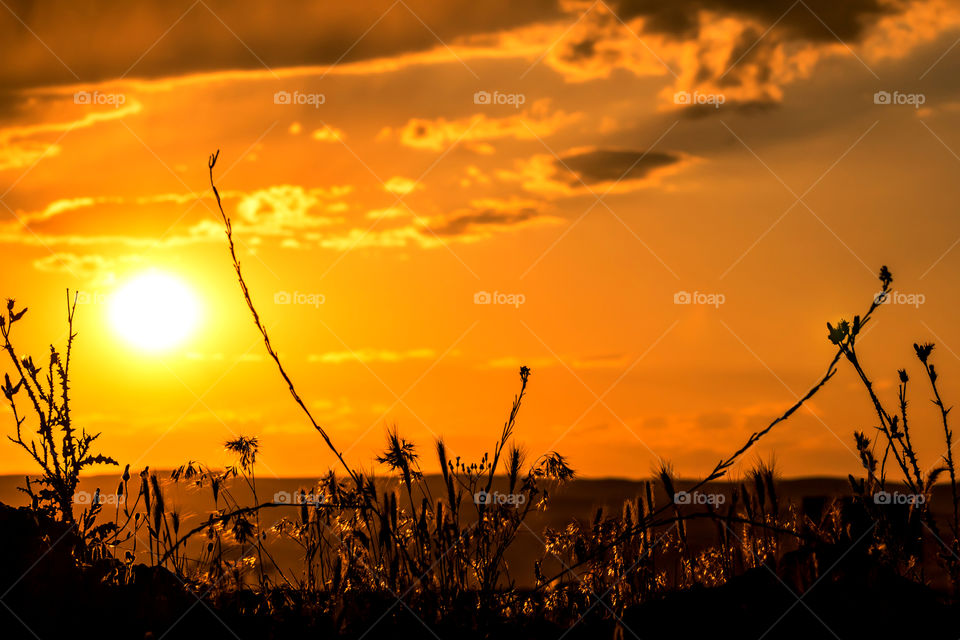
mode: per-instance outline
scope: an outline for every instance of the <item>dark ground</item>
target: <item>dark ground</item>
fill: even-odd
[[[409,596],[401,605],[394,596],[358,596],[343,619],[346,638],[495,638],[568,639],[589,638],[803,638],[960,638],[960,610],[946,603],[942,592],[906,580],[877,565],[857,545],[813,550],[822,576],[798,588],[784,561],[781,566],[756,568],[717,588],[669,592],[658,600],[627,610],[621,624],[609,620],[603,605],[594,606],[584,618],[571,625],[533,619],[520,624],[508,623],[494,610],[479,611],[473,602],[443,619],[422,619],[411,612],[421,610]],[[172,572],[135,564],[129,585],[106,585],[104,579],[116,566],[108,560],[82,571],[74,563],[72,550],[78,543],[73,531],[23,510],[0,504],[0,605],[0,638],[270,638],[333,637],[338,624],[334,614],[317,614],[306,604],[284,608],[282,615],[249,613],[255,609],[248,594],[211,599],[187,589]],[[630,481],[578,480],[563,490],[548,512],[529,524],[538,533],[545,525],[558,526],[573,516],[589,518],[600,503],[619,511],[621,500],[636,495],[638,484]],[[780,481],[781,500],[799,500],[802,495],[831,495],[846,488],[842,480]],[[533,534],[521,540],[511,562],[529,565],[543,553]],[[293,481],[272,481],[291,489],[307,485]],[[110,487],[114,479],[99,483]]]

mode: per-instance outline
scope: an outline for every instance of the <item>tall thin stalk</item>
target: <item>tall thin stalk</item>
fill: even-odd
[[[362,487],[362,478],[346,462],[342,454],[336,447],[325,430],[315,419],[298,393],[293,382],[287,373],[276,351],[272,346],[268,333],[260,318],[254,305],[247,285],[243,276],[240,263],[236,253],[231,221],[224,211],[219,193],[213,179],[213,170],[219,155],[219,149],[214,154],[210,155],[208,164],[210,183],[225,226],[225,230],[232,262],[246,303],[253,317],[254,323],[263,337],[264,343],[268,353],[275,363],[292,396],[303,412],[348,473],[357,484],[358,488]]]

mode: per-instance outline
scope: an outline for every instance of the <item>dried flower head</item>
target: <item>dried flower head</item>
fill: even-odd
[[[927,343],[919,344],[915,343],[914,348],[917,356],[920,361],[925,365],[927,364],[927,361],[935,345],[931,343]]]
[[[227,441],[225,444],[226,450],[239,454],[241,467],[248,470],[255,461],[256,454],[258,451],[258,439],[255,437],[250,437],[238,436],[236,439]]]

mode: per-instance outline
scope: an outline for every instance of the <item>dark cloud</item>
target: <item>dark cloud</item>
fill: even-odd
[[[903,8],[904,3],[879,0],[808,0],[798,3],[794,0],[675,0],[668,2],[661,0],[622,0],[616,9],[623,20],[641,17],[645,19],[645,30],[665,33],[683,39],[697,37],[699,27],[699,11],[710,11],[726,16],[754,19],[765,25],[777,24],[776,29],[792,38],[814,41],[830,41],[838,37],[846,41],[857,41],[867,26],[884,15],[894,13]]]
[[[505,227],[519,224],[535,219],[540,213],[539,209],[531,205],[507,205],[483,207],[457,212],[446,219],[441,225],[431,226],[433,233],[440,236],[456,236],[481,231],[485,228],[498,227]]]
[[[707,104],[687,105],[682,111],[682,116],[689,120],[696,120],[733,112],[748,115],[765,113],[780,108],[780,102],[772,98],[738,101],[732,101],[724,105],[719,109],[712,105]]]
[[[597,40],[592,38],[587,38],[572,44],[565,51],[568,60],[575,61],[592,58],[596,53],[596,48]]]
[[[8,89],[107,80],[126,74],[140,79],[215,70],[331,64],[341,58],[344,63],[432,49],[457,38],[503,30],[561,16],[554,0],[526,0],[520,4],[505,0],[447,3],[426,0],[345,2],[318,2],[314,0],[289,0],[282,3],[266,3],[255,0],[155,0],[144,2],[116,2],[112,0],[8,0],[9,11],[0,8],[0,56],[5,61],[0,71],[0,86]]]
[[[711,431],[725,429],[734,425],[733,415],[728,412],[719,411],[699,414],[696,418],[696,423],[699,428],[706,431]]]
[[[280,5],[250,0],[151,0],[125,4],[109,0],[8,0],[0,26],[0,54],[5,63],[0,70],[0,90],[101,81],[119,77],[152,78],[222,70],[243,70],[353,62],[425,51],[463,39],[478,43],[488,34],[540,23],[571,20],[574,15],[561,9],[557,0],[458,2],[371,0],[350,3],[289,0]],[[755,19],[764,27],[778,23],[766,40],[799,39],[828,42],[836,36],[854,43],[877,18],[904,9],[902,0],[807,0],[790,8],[795,0],[622,0],[615,7],[621,19],[644,18],[644,31],[665,33],[682,40],[697,36],[700,11],[712,11],[725,16]],[[600,35],[588,35],[561,49],[571,63],[583,62],[603,55]],[[736,52],[738,56],[754,45],[761,34],[750,32]],[[747,59],[768,55],[762,47],[747,52]]]
[[[654,170],[672,165],[681,161],[681,156],[667,152],[609,149],[594,149],[592,150],[568,153],[562,157],[562,165],[575,173],[579,179],[572,179],[571,184],[577,184],[581,181],[588,185],[603,182],[646,178]]]
[[[763,62],[776,53],[776,44],[772,38],[768,39],[764,38],[764,33],[758,27],[748,27],[743,30],[732,49],[724,66],[728,69],[727,76],[717,79],[720,86],[735,86],[740,83],[740,75],[753,61],[758,64],[754,67],[759,73],[757,82],[767,82],[770,78],[770,68]],[[708,65],[701,65],[698,81],[709,80],[711,74]]]

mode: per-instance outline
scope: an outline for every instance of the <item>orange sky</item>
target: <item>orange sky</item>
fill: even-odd
[[[960,4],[948,2],[682,0],[678,2],[365,2],[334,9],[331,3],[163,2],[128,3],[39,1],[0,7],[0,253],[0,293],[31,307],[19,337],[39,357],[46,342],[63,339],[63,288],[85,292],[77,317],[75,417],[101,436],[103,451],[132,466],[172,467],[192,458],[223,465],[223,441],[237,434],[260,436],[262,474],[320,475],[333,461],[269,364],[236,285],[206,174],[207,154],[220,148],[217,178],[255,301],[301,393],[350,461],[367,465],[394,423],[430,458],[433,436],[444,435],[455,455],[478,456],[498,435],[524,363],[534,370],[517,433],[531,457],[555,448],[584,476],[640,476],[663,458],[685,476],[702,474],[806,391],[832,357],[824,322],[864,311],[877,287],[876,270],[888,263],[901,303],[884,307],[861,347],[883,395],[894,400],[896,368],[913,364],[912,341],[934,341],[948,397],[960,394],[957,270],[960,265],[957,171],[960,167]],[[856,470],[852,431],[873,428],[867,399],[846,367],[824,392],[756,449],[764,458],[774,453],[784,475],[843,474]],[[155,270],[182,279],[202,303],[200,324],[187,340],[163,352],[143,353],[120,339],[107,316],[112,293],[136,275]],[[916,440],[930,465],[943,451],[927,390],[914,385]],[[0,445],[0,473],[29,471],[27,458],[10,444]],[[474,304],[478,292],[505,294],[523,304]],[[678,292],[698,292],[695,301],[723,304],[674,304]]]

